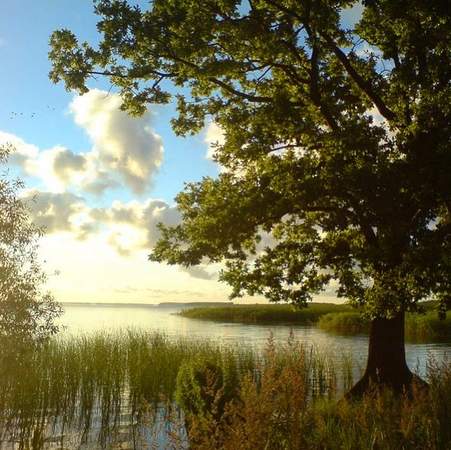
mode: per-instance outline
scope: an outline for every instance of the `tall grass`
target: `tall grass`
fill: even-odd
[[[102,448],[111,448],[117,437],[134,442],[146,436],[147,441],[151,440],[149,433],[157,420],[161,425],[167,423],[167,418],[161,411],[174,412],[178,377],[180,368],[202,358],[222,367],[233,366],[236,373],[233,382],[238,387],[246,375],[261,373],[265,358],[246,347],[234,348],[222,347],[209,341],[183,338],[172,340],[160,334],[130,331],[61,337],[53,339],[44,345],[21,353],[1,347],[0,354],[0,442],[20,442],[19,448],[44,448],[52,441],[58,440],[63,445],[76,447],[82,443],[95,442]],[[311,348],[306,359],[312,394],[331,392],[336,384],[336,370],[328,359]],[[282,365],[289,354],[291,359],[296,353],[293,341],[286,349],[278,348],[272,343],[273,351]]]
[[[309,371],[306,353],[301,349],[297,352],[285,354],[281,365],[276,355],[269,354],[269,361],[257,377],[250,374],[242,380],[237,397],[229,403],[221,417],[205,414],[191,418],[188,436],[195,449],[257,450],[276,449],[348,449],[371,450],[375,449],[394,450],[403,449],[446,450],[451,448],[451,364],[431,365],[428,372],[430,387],[428,391],[418,390],[409,396],[397,395],[388,390],[375,390],[359,401],[336,400],[333,395],[311,396]]]
[[[102,447],[109,447],[113,435],[126,432],[129,439],[135,439],[143,423],[156,417],[158,408],[173,404],[177,375],[181,364],[197,355],[207,355],[218,360],[225,357],[224,349],[207,341],[170,340],[163,335],[134,331],[125,331],[81,336],[61,337],[19,355],[12,349],[1,348],[0,354],[0,442],[19,442],[25,448],[32,443],[37,448],[58,436],[62,441],[72,434],[82,443],[94,440]],[[228,356],[234,358],[248,370],[254,359],[252,352],[245,349],[227,350]]]
[[[444,320],[438,318],[437,312],[433,311],[429,311],[424,314],[418,314],[410,313],[406,315],[405,330],[406,339],[412,341],[432,341],[451,340],[451,314],[450,312]],[[341,334],[355,335],[356,334],[366,334],[369,330],[369,321],[356,312],[340,312],[338,313],[329,313],[320,317],[318,323],[318,327],[326,331]]]
[[[301,309],[297,308],[292,305],[236,305],[192,308],[181,311],[180,315],[187,318],[223,322],[227,322],[263,324],[273,323],[288,324],[317,325],[320,329],[329,332],[347,335],[366,334],[369,330],[369,321],[347,305],[342,305],[326,303],[311,303],[307,308]],[[430,341],[451,340],[451,310],[445,320],[440,320],[433,309],[435,305],[433,302],[424,302],[426,314],[415,314],[411,313],[406,315],[406,339],[414,341]]]
[[[313,324],[324,314],[335,312],[350,311],[350,307],[346,305],[341,305],[326,303],[312,303],[306,308],[300,309],[288,304],[282,305],[265,305],[261,304],[251,305],[236,305],[192,308],[181,311],[179,314],[184,317],[196,319],[226,322],[257,323],[284,323]]]
[[[206,340],[169,339],[162,334],[128,331],[79,336],[60,337],[20,355],[12,349],[0,348],[0,446],[12,444],[18,449],[77,448],[89,442],[90,448],[165,448],[245,449],[338,448],[444,448],[451,443],[451,365],[445,362],[443,366],[432,365],[429,369],[430,391],[402,401],[386,393],[357,404],[336,401],[342,391],[354,384],[352,362],[348,357],[339,365],[314,348],[300,344],[291,336],[287,343],[280,345],[269,339],[266,349],[260,354],[246,348],[222,347]]]

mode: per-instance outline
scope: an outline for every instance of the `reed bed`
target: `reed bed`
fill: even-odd
[[[253,359],[251,352],[244,349],[225,353],[221,348],[207,341],[170,340],[162,335],[129,330],[128,331],[56,338],[39,347],[18,353],[11,349],[2,348],[0,359],[0,442],[17,442],[26,447],[38,448],[59,436],[63,442],[65,435],[74,434],[80,437],[80,444],[95,439],[102,448],[110,445],[112,436],[125,430],[134,438],[144,422],[156,417],[157,410],[173,402],[178,370],[183,361],[201,353],[218,360],[227,356],[248,365]]]
[[[19,448],[47,448],[51,444],[65,446],[70,438],[73,446],[95,442],[101,448],[111,448],[117,437],[133,442],[140,439],[152,440],[149,434],[158,425],[167,424],[169,420],[175,423],[174,416],[182,414],[176,403],[177,379],[181,366],[200,358],[222,367],[233,367],[236,386],[250,373],[261,373],[264,356],[247,347],[234,348],[224,347],[206,340],[170,339],[164,335],[133,330],[75,336],[62,336],[51,340],[42,346],[19,352],[2,347],[0,354],[0,443],[16,442]],[[311,392],[324,394],[335,390],[337,382],[336,367],[316,350],[303,348],[302,352],[308,353]],[[272,346],[279,359],[283,359],[285,354],[294,352],[293,341],[288,348]]]
[[[406,448],[440,449],[441,443],[451,443],[451,433],[447,427],[451,420],[451,365],[445,361],[442,366],[432,365],[429,371],[431,388],[428,394],[419,393],[415,402],[401,402],[385,394],[366,400],[358,406],[338,399],[356,380],[351,354],[336,363],[319,350],[299,343],[291,336],[285,344],[278,344],[270,337],[264,351],[258,352],[246,347],[224,347],[207,340],[171,339],[161,334],[130,330],[120,332],[58,337],[41,346],[18,352],[11,348],[0,347],[0,448],[31,449],[101,449],[192,448],[218,449],[371,448]],[[434,444],[427,447],[415,433],[416,426]],[[410,440],[424,446],[412,447],[403,445]],[[395,432],[399,439],[389,437]]]
[[[181,311],[179,314],[184,317],[195,319],[225,322],[254,323],[274,323],[301,324],[310,325],[316,323],[322,315],[329,313],[344,312],[351,311],[350,306],[327,303],[311,303],[307,308],[299,309],[292,305],[274,304],[266,305],[262,304],[250,305],[235,305],[191,308]]]
[[[428,311],[424,314],[410,313],[406,315],[405,330],[405,336],[408,341],[451,341],[451,315],[450,311],[445,319],[439,319],[436,311]],[[320,317],[317,326],[325,331],[340,334],[348,335],[367,334],[369,330],[369,321],[356,312],[341,312],[337,313],[329,313]]]

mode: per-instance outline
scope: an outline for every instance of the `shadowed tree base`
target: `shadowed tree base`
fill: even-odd
[[[412,393],[413,389],[423,389],[428,387],[427,383],[411,372],[407,365],[405,357],[404,328],[404,313],[400,313],[393,318],[376,318],[371,322],[367,365],[365,373],[361,380],[356,383],[346,395],[346,398],[357,398],[380,388],[388,388],[397,393]]]

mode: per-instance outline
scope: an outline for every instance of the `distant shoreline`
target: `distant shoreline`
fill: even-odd
[[[122,302],[118,303],[108,302],[59,302],[64,307],[68,306],[71,307],[79,307],[77,306],[86,307],[112,307],[119,308],[123,307],[152,308],[158,307],[162,308],[179,307],[185,307],[189,308],[196,307],[233,306],[234,304],[231,302],[171,302],[149,303],[126,303]]]

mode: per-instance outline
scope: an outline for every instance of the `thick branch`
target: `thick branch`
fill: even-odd
[[[318,66],[318,53],[316,45],[314,44],[311,59],[311,76],[310,89],[311,97],[313,101],[320,110],[330,128],[335,132],[339,131],[339,128],[334,118],[328,109],[321,100],[321,95],[318,86],[319,73]]]
[[[378,94],[374,90],[370,83],[361,76],[354,68],[345,53],[341,50],[330,36],[326,33],[320,33],[327,43],[329,47],[335,54],[353,80],[357,84],[376,106],[380,114],[389,121],[393,121],[396,117],[395,113],[388,108]]]
[[[218,86],[231,93],[239,97],[247,100],[252,102],[263,103],[268,103],[273,100],[271,97],[259,96],[248,94],[237,90],[231,86],[224,82],[216,78],[212,77],[208,77],[207,79]]]

